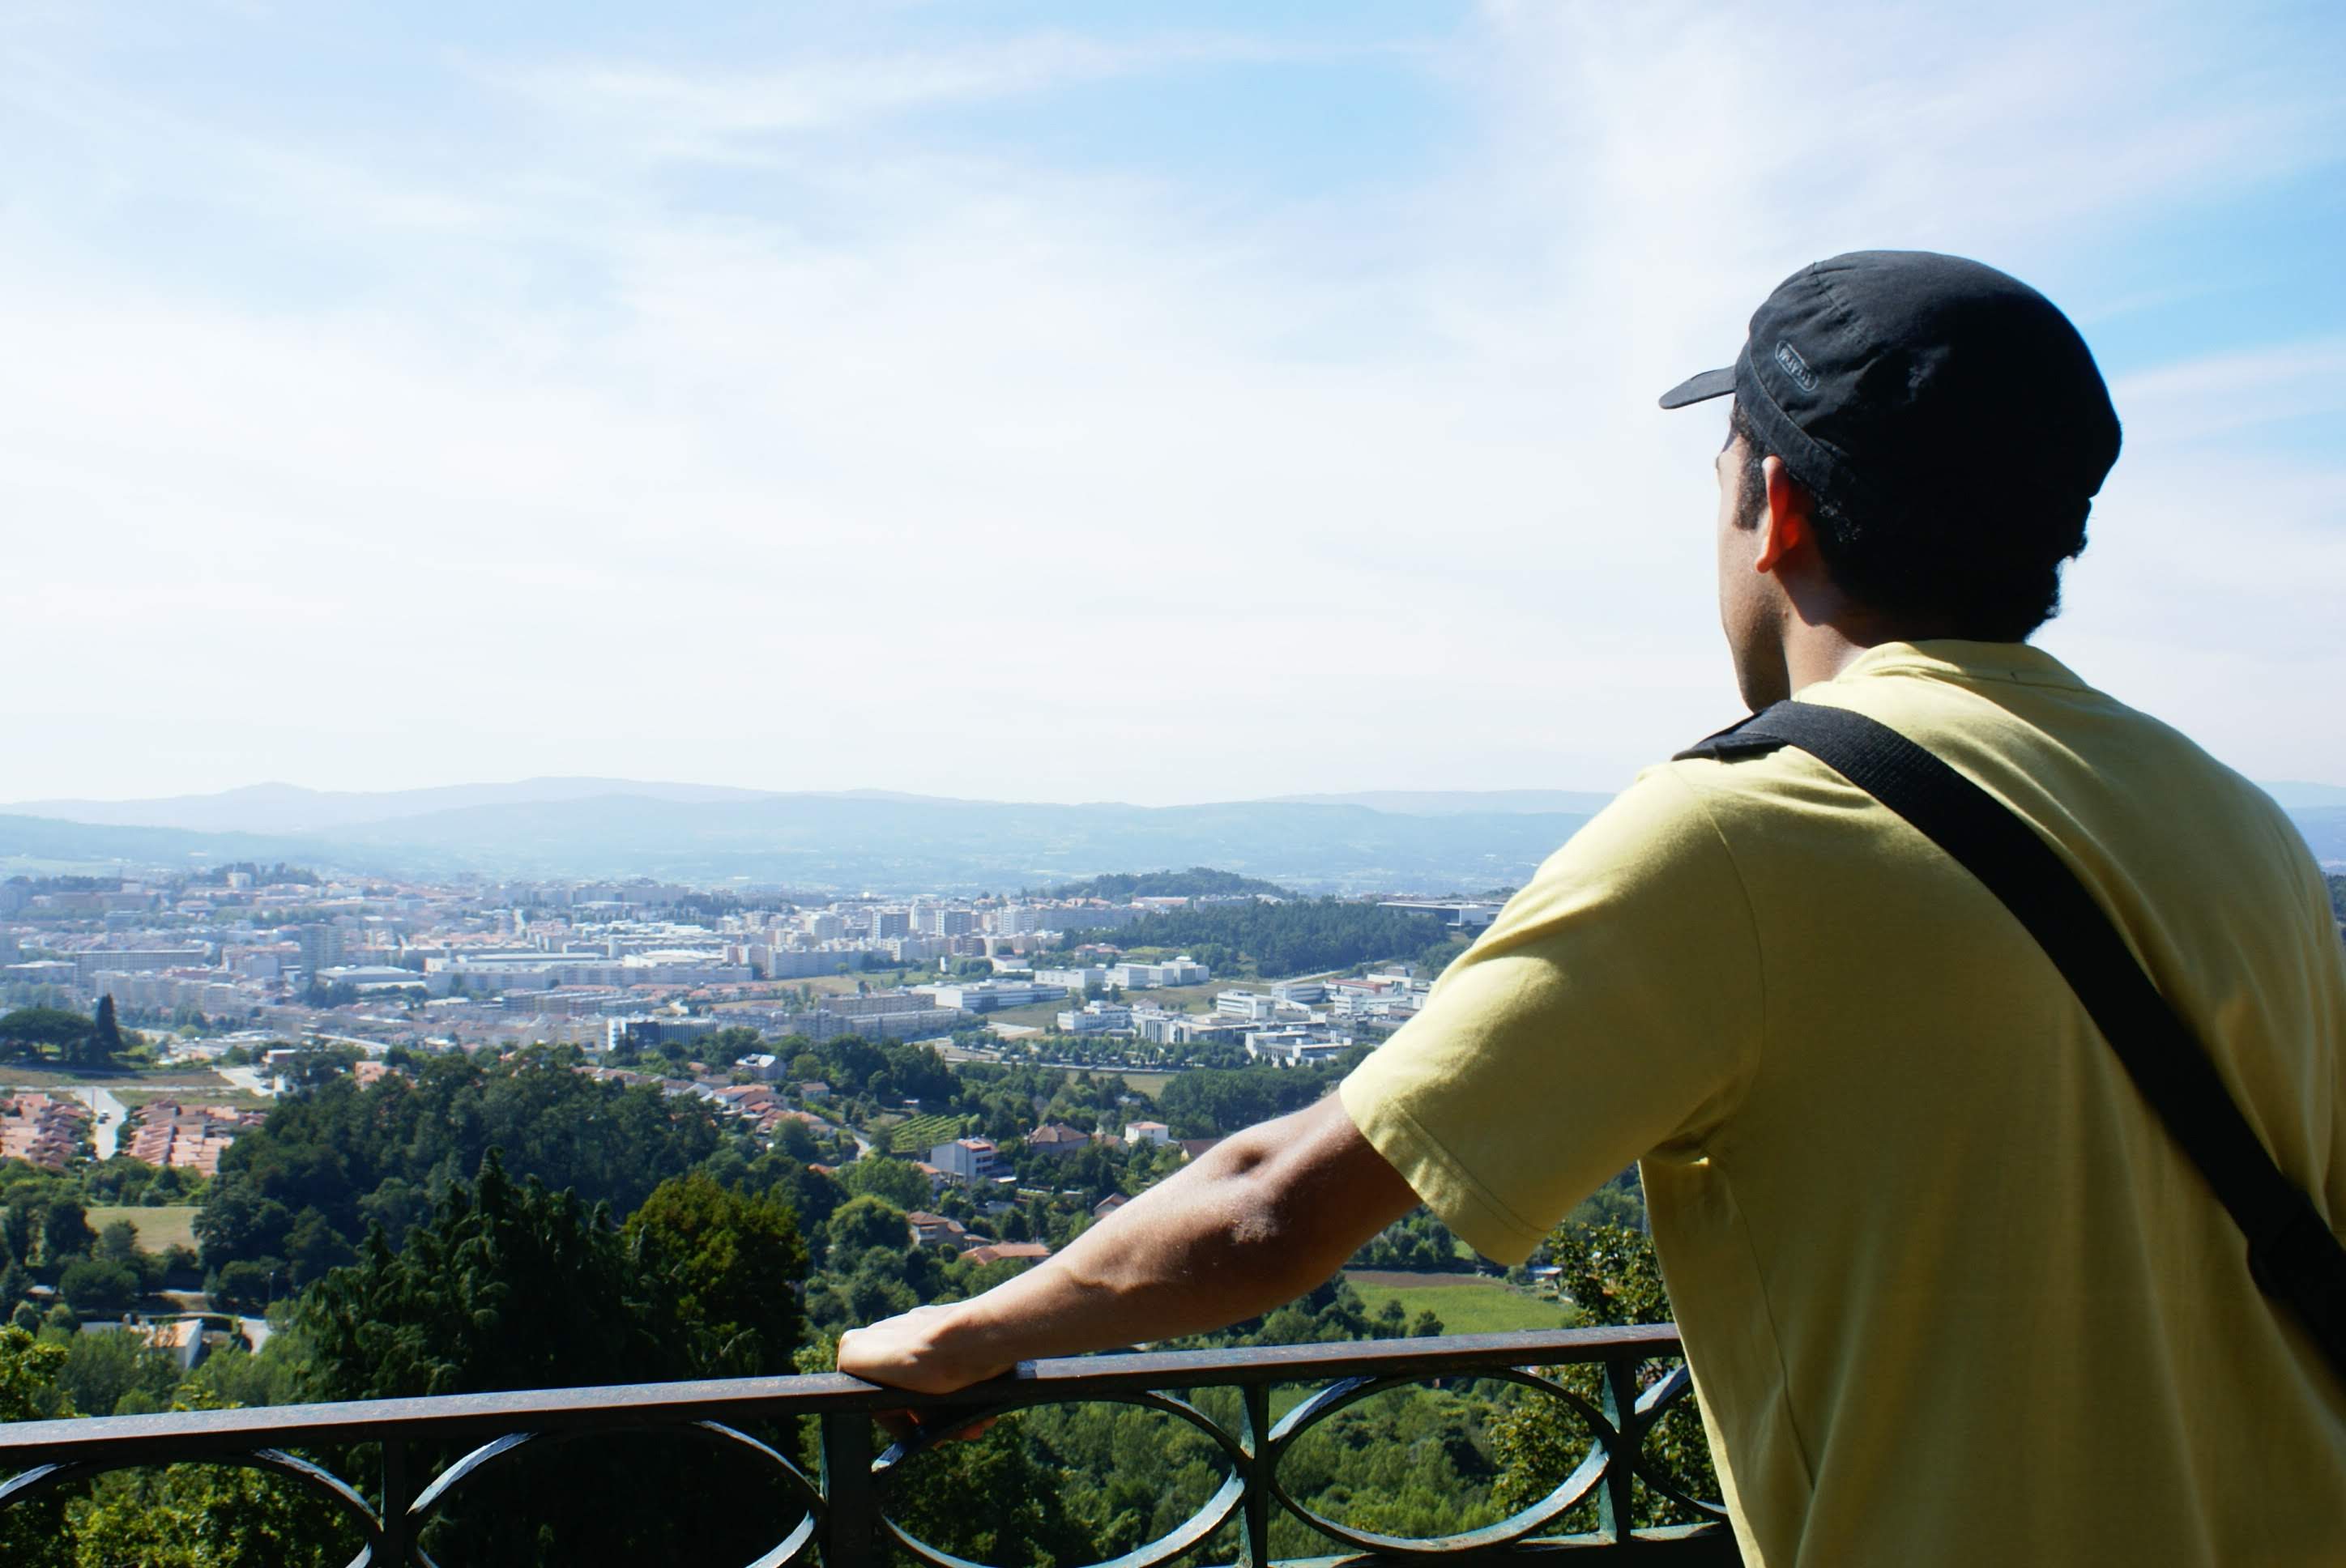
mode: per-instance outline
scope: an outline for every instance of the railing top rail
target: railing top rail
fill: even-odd
[[[149,1445],[185,1460],[196,1450],[222,1451],[380,1441],[393,1426],[405,1438],[474,1439],[516,1431],[680,1423],[707,1419],[1000,1404],[1023,1405],[1170,1388],[1242,1385],[1355,1376],[1409,1378],[1458,1374],[1490,1367],[1560,1364],[1678,1355],[1676,1326],[1665,1324],[1222,1349],[1129,1353],[1023,1362],[1010,1374],[950,1395],[917,1395],[837,1374],[608,1386],[0,1424],[0,1476],[36,1464],[95,1456],[124,1457]]]

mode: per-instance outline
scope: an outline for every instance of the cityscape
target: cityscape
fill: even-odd
[[[666,1092],[713,1097],[728,1112],[761,1114],[767,1134],[785,1098],[800,1110],[808,1084],[776,1085],[788,1068],[770,1050],[699,1050],[699,1043],[855,1038],[932,1044],[954,1059],[1175,1068],[1209,1045],[1274,1066],[1324,1063],[1391,1033],[1415,1012],[1432,979],[1406,962],[1354,975],[1217,985],[1211,970],[1188,953],[1126,952],[1116,936],[1168,911],[1288,901],[1274,891],[1097,897],[761,900],[654,882],[434,885],[335,881],[292,869],[250,867],[180,878],[17,877],[0,883],[0,1001],[15,1009],[87,1012],[104,1003],[120,1026],[154,1031],[153,1066],[210,1070],[243,1101],[285,1093],[301,1063],[322,1050],[348,1053],[362,1084],[380,1073],[386,1052],[509,1052],[525,1045],[574,1047],[592,1070],[658,1046],[691,1058],[699,1076],[661,1080]],[[214,1174],[221,1152],[257,1109],[183,1108],[168,1123],[94,1086],[21,1102],[3,1134],[10,1155],[60,1169],[68,1159],[129,1153]],[[1496,915],[1496,901],[1373,898],[1354,907],[1423,915],[1429,932],[1473,932]],[[744,1095],[735,1079],[770,1087]]]

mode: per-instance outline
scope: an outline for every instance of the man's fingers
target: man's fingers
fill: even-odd
[[[988,1417],[974,1422],[970,1423],[939,1437],[935,1441],[943,1442],[976,1441],[990,1431],[999,1418]]]
[[[974,1441],[982,1437],[993,1428],[999,1417],[988,1417],[955,1427],[946,1427],[950,1416],[923,1422],[913,1411],[905,1409],[876,1412],[874,1419],[893,1440],[902,1443],[917,1436],[933,1443]]]

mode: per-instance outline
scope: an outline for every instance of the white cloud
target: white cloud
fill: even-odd
[[[2317,340],[2270,349],[2213,354],[2122,378],[2111,390],[2130,433],[2140,429],[2161,443],[2194,443],[2244,429],[2310,415],[2332,414],[2346,407],[2346,341]]]
[[[545,119],[460,177],[324,146],[289,152],[204,123],[147,129],[201,140],[226,203],[371,253],[367,289],[276,310],[178,282],[166,258],[83,256],[70,207],[50,199],[0,223],[0,337],[40,375],[0,380],[0,507],[24,520],[0,609],[69,681],[19,681],[0,713],[50,742],[13,755],[0,795],[164,793],[272,778],[362,788],[566,771],[632,772],[786,788],[864,785],[1011,798],[1189,799],[1356,787],[1602,786],[1732,715],[1709,600],[1712,415],[1659,415],[1658,388],[1729,354],[1760,293],[1797,263],[1854,243],[1933,243],[2063,270],[2166,202],[2336,153],[2325,98],[2210,76],[2199,36],[2168,22],[2106,40],[2087,80],[2066,69],[2094,29],[2011,15],[1984,49],[1929,15],[1846,12],[1788,77],[1777,26],[1755,11],[1493,5],[1475,37],[1428,63],[1484,115],[1438,178],[1342,209],[1308,199],[1246,210],[1162,173],[1060,168],[908,136],[901,111],[1245,56],[1246,39],[1131,46],[1054,35],[959,50],[749,61],[698,72],[610,60],[473,72]],[[2264,420],[2335,364],[2335,344],[2221,356],[2121,382],[2130,442],[2056,636],[2098,675],[2272,773],[2346,779],[2346,743],[2290,722],[2249,734],[2222,690],[2335,659],[2265,624],[2260,591],[2301,612],[2346,587],[2331,470],[2259,463],[2206,417]],[[750,199],[703,201],[676,159],[761,160]],[[2229,553],[2210,571],[2194,552],[2219,500]],[[2218,607],[2195,616],[2170,585],[2186,579]]]
[[[915,111],[996,102],[1072,86],[1198,67],[1327,56],[1339,51],[1238,36],[1168,34],[1116,41],[1066,32],[1043,32],[995,41],[963,42],[948,47],[854,52],[829,49],[768,67],[683,70],[597,59],[576,59],[509,70],[476,65],[474,74],[493,87],[516,92],[552,116],[622,147],[629,158],[733,160],[760,158],[774,138],[856,130]]]

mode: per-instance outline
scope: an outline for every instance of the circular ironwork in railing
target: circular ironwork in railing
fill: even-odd
[[[1280,1479],[1279,1465],[1297,1439],[1340,1410],[1388,1391],[1423,1384],[1424,1376],[1360,1377],[1335,1383],[1295,1407],[1274,1425],[1270,1435],[1267,1481],[1271,1496],[1289,1512],[1331,1539],[1357,1549],[1398,1557],[1448,1557],[1462,1552],[1503,1547],[1525,1539],[1555,1522],[1593,1492],[1612,1461],[1623,1457],[1627,1445],[1617,1427],[1582,1396],[1544,1377],[1515,1368],[1484,1368],[1459,1374],[1469,1379],[1513,1383],[1561,1402],[1579,1415],[1594,1439],[1589,1452],[1568,1476],[1546,1495],[1492,1524],[1450,1535],[1423,1539],[1393,1536],[1349,1526],[1330,1519],[1295,1500]]]
[[[358,1528],[362,1547],[346,1568],[377,1568],[382,1539],[382,1521],[364,1499],[348,1483],[315,1463],[273,1448],[174,1460],[148,1453],[112,1458],[68,1461],[26,1469],[0,1484],[0,1511],[43,1492],[112,1471],[174,1464],[219,1465],[252,1469],[288,1478],[328,1500]]]
[[[1633,1472],[1652,1492],[1696,1513],[1700,1518],[1725,1523],[1730,1518],[1723,1503],[1692,1497],[1652,1463],[1646,1451],[1646,1444],[1669,1406],[1692,1393],[1691,1370],[1683,1360],[1667,1375],[1639,1393],[1632,1410],[1627,1451]]]
[[[1021,1410],[1050,1404],[1127,1404],[1170,1413],[1205,1432],[1222,1451],[1230,1467],[1220,1487],[1188,1518],[1160,1537],[1091,1568],[1162,1568],[1199,1545],[1236,1516],[1246,1496],[1249,1454],[1246,1444],[1189,1402],[1155,1391],[1122,1391],[1060,1400],[1023,1401],[958,1413],[893,1445],[872,1464],[873,1479],[884,1489],[897,1479],[907,1461],[971,1426]],[[905,1553],[932,1568],[987,1568],[914,1537],[882,1509],[880,1524]]]
[[[770,1466],[784,1481],[806,1513],[795,1528],[779,1543],[752,1561],[746,1568],[781,1568],[806,1559],[820,1532],[828,1508],[821,1491],[792,1461],[767,1443],[736,1429],[711,1420],[686,1422],[637,1422],[576,1432],[513,1432],[479,1446],[443,1471],[406,1510],[414,1557],[425,1568],[442,1568],[420,1545],[420,1532],[433,1512],[454,1490],[489,1466],[533,1443],[544,1446],[586,1438],[603,1438],[619,1433],[689,1435],[721,1445],[734,1445]]]

